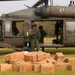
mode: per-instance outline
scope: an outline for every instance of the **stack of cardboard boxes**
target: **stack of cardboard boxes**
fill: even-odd
[[[10,70],[14,70],[20,72],[27,72],[34,71],[38,71],[42,73],[54,73],[54,71],[61,70],[70,70],[75,71],[75,63],[74,65],[75,61],[75,58],[73,58],[65,57],[63,53],[61,52],[57,52],[53,58],[50,53],[43,52],[39,51],[35,52],[30,52],[26,53],[24,52],[19,52],[8,54],[4,56],[5,60],[6,63],[2,64],[0,64],[0,71]]]

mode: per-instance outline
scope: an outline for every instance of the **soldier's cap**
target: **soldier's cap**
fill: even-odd
[[[34,27],[38,27],[37,26],[36,24],[32,24],[32,28]]]

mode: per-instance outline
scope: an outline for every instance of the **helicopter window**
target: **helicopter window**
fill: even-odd
[[[11,21],[5,21],[5,36],[11,36]]]
[[[9,32],[11,27],[10,24],[11,23],[6,23],[5,28],[6,31]]]
[[[24,23],[23,21],[13,21],[12,24],[12,35],[16,36],[18,36],[16,35],[23,36],[24,32],[23,28],[25,27],[23,27]]]
[[[17,35],[19,34],[19,30],[17,29],[16,22],[13,21],[12,24],[12,34],[16,36]]]
[[[66,28],[67,34],[75,34],[75,22],[67,22],[66,24]]]

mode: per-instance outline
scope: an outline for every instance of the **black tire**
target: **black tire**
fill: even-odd
[[[32,50],[28,47],[24,47],[23,46],[22,51],[29,51]]]

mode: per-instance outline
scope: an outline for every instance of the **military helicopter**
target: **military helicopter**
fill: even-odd
[[[58,27],[56,27],[56,29],[60,27],[62,28],[62,37],[60,39],[56,39],[52,40],[54,42],[50,44],[51,43],[47,44],[43,43],[44,44],[40,44],[40,47],[75,47],[75,7],[74,2],[75,1],[71,0],[69,6],[53,6],[53,4],[49,5],[48,6],[48,1],[50,0],[40,0],[36,3],[31,7],[30,7],[26,5],[24,5],[28,7],[28,9],[21,10],[5,14],[4,13],[1,17],[0,24],[0,47],[10,47],[8,48],[24,47],[25,45],[26,39],[30,38],[26,35],[28,35],[27,33],[28,31],[31,27],[31,21],[50,21],[59,22]],[[13,29],[14,27],[16,28],[17,26],[17,30],[16,31],[14,30]],[[15,35],[14,31],[17,33]],[[14,26],[12,25],[16,25]]]

